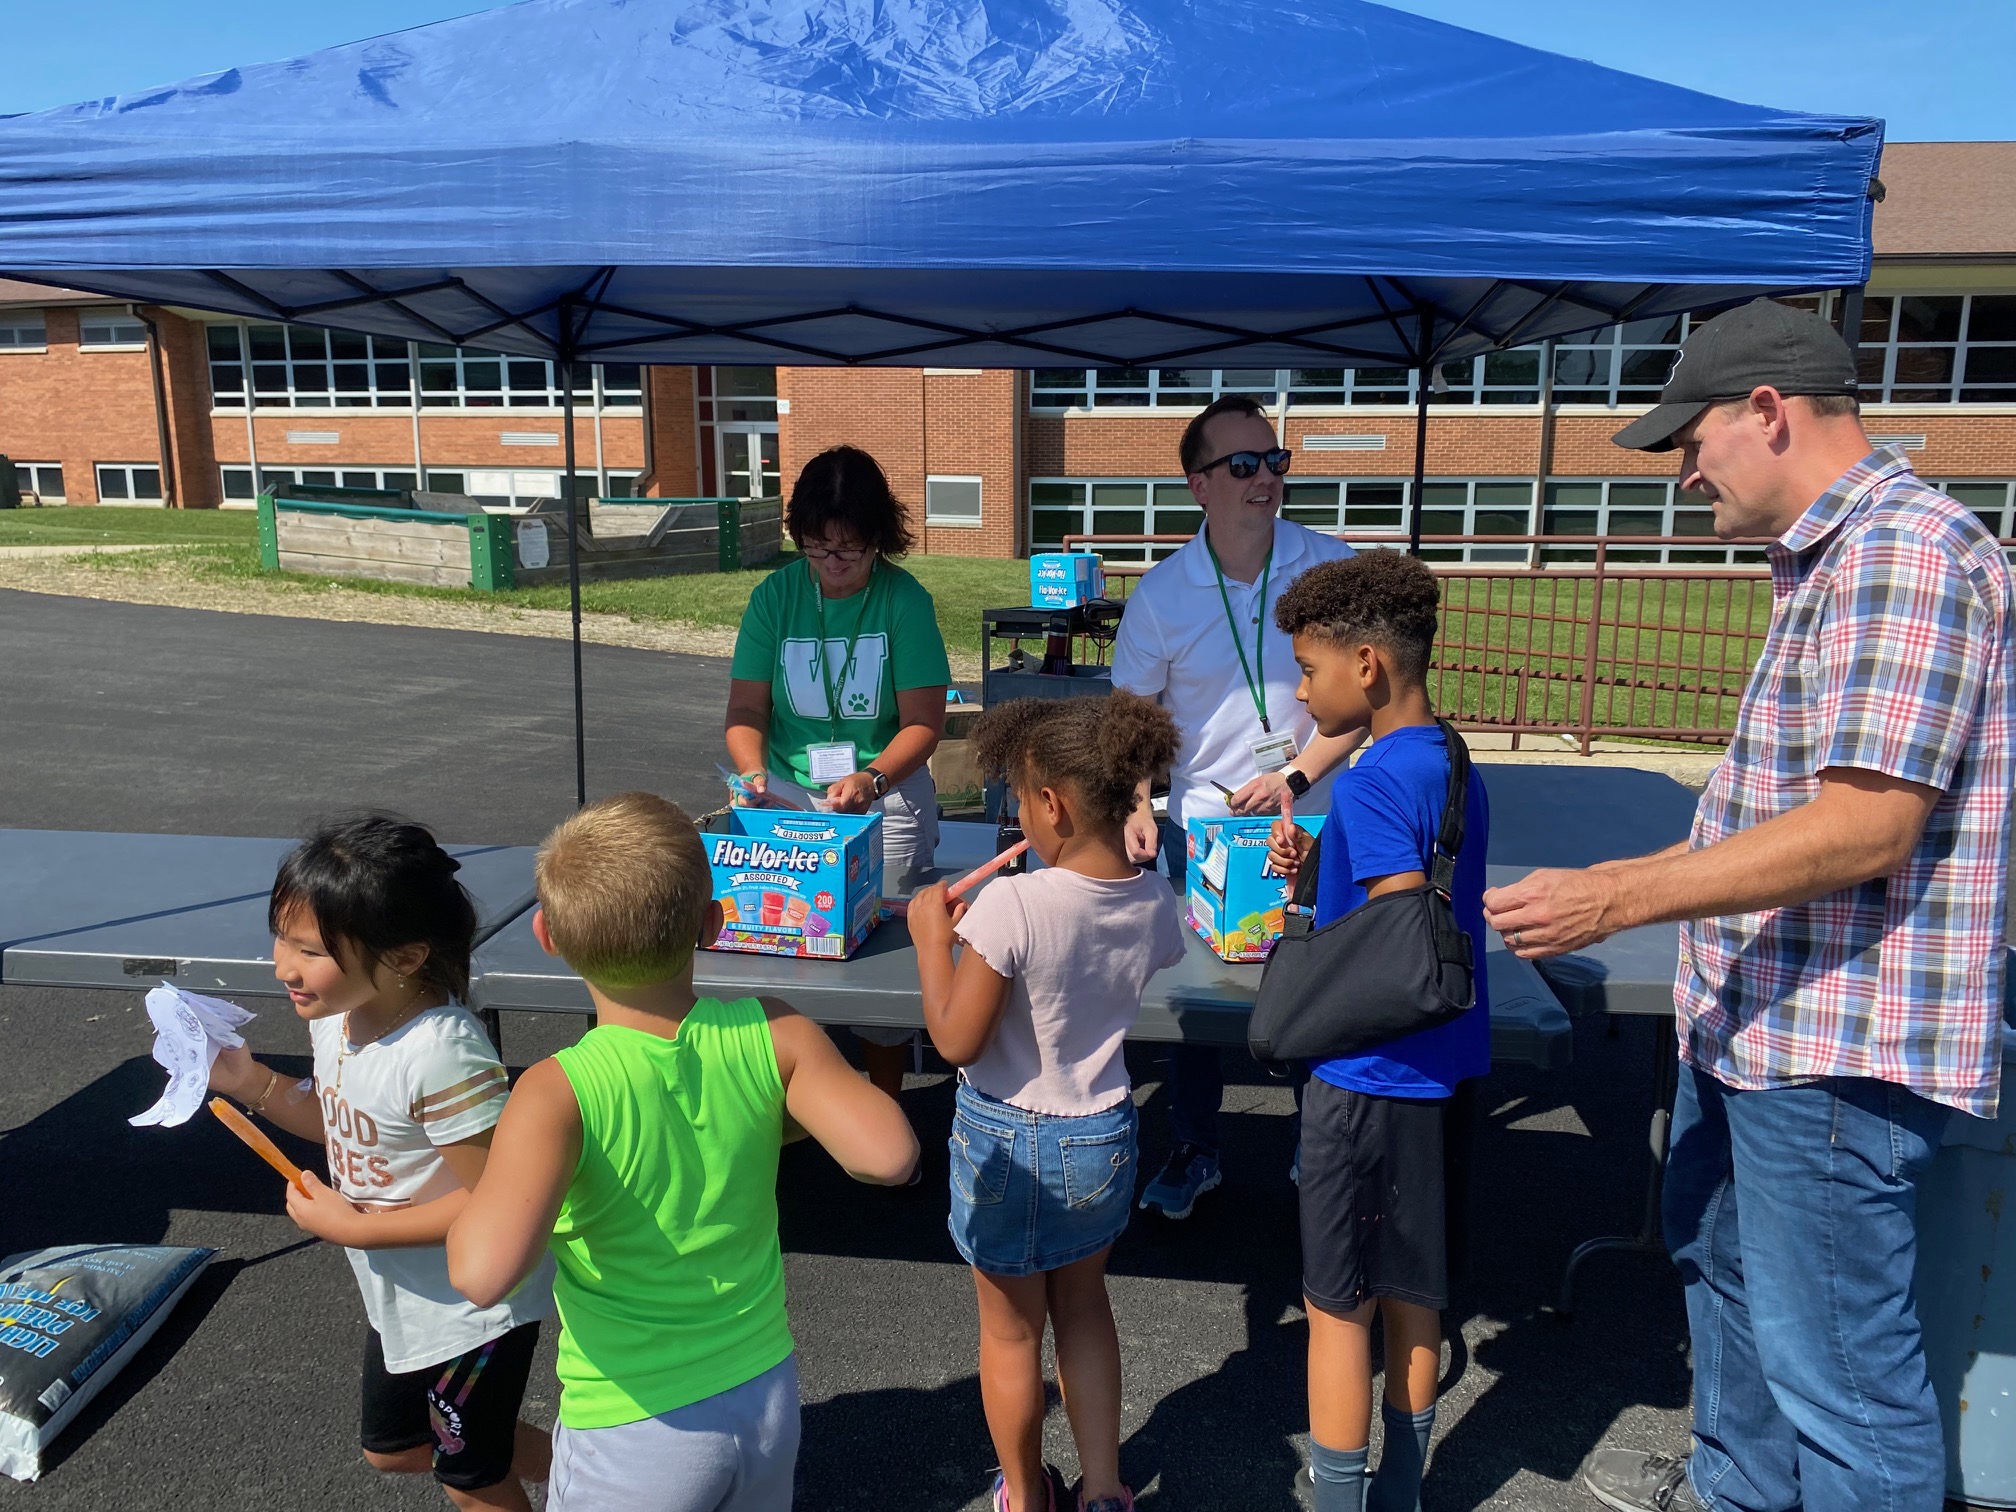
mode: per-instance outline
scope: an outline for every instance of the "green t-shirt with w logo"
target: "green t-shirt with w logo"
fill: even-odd
[[[809,746],[836,741],[854,741],[859,767],[873,763],[900,727],[895,693],[950,684],[949,663],[930,594],[905,570],[879,558],[866,587],[848,598],[824,600],[822,650],[820,589],[810,564],[801,557],[769,575],[753,592],[740,626],[731,671],[734,679],[769,682],[772,689],[768,760],[771,771],[821,792],[827,784],[812,781],[806,753]],[[830,697],[833,684],[839,689],[837,711]]]

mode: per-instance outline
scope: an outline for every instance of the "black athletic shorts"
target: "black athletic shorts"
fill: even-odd
[[[1305,1090],[1302,1113],[1299,1194],[1304,1292],[1311,1303],[1330,1313],[1350,1313],[1370,1298],[1387,1297],[1441,1311],[1447,1306],[1448,1270],[1444,1159],[1446,1101],[1384,1097],[1343,1089],[1313,1076]]]
[[[386,1368],[380,1334],[367,1329],[361,1392],[361,1446],[369,1452],[389,1455],[432,1444],[434,1478],[444,1485],[471,1492],[503,1482],[511,1472],[515,1429],[538,1338],[538,1322],[523,1325],[460,1356],[417,1371],[393,1373]]]

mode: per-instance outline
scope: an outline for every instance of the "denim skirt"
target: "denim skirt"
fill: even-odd
[[[992,1275],[1021,1276],[1053,1270],[1091,1256],[1114,1243],[1125,1229],[1133,1203],[1138,1115],[1131,1098],[1098,1113],[1074,1117],[1037,1113],[1012,1106],[973,1089],[960,1080],[950,1138],[950,1234],[961,1256],[976,1269]]]

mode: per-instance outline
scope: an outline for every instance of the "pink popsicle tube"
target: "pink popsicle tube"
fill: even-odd
[[[799,926],[803,924],[809,911],[809,905],[805,899],[793,897],[786,900],[782,922],[791,926]]]
[[[1025,838],[948,886],[947,899],[955,899],[1013,861],[1027,851],[1029,842]]]

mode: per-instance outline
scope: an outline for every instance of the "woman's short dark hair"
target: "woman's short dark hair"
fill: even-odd
[[[278,936],[288,916],[304,909],[338,963],[372,969],[391,952],[419,942],[429,950],[416,975],[422,983],[459,999],[467,995],[477,911],[456,875],[459,865],[423,826],[381,813],[345,817],[319,826],[282,861],[269,899],[268,926]]]
[[[827,539],[836,533],[855,537],[888,559],[910,552],[915,542],[906,522],[905,511],[893,493],[883,469],[868,452],[850,445],[841,445],[819,453],[806,463],[793,486],[786,517],[790,538],[801,547],[807,538]]]

